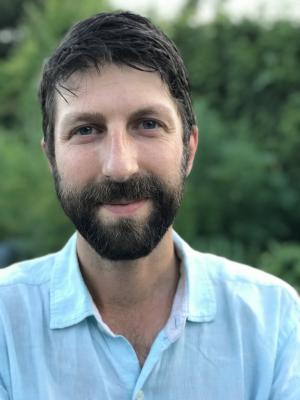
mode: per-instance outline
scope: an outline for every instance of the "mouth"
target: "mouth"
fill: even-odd
[[[143,199],[141,200],[135,200],[131,201],[127,200],[120,200],[102,204],[102,208],[112,214],[121,215],[128,215],[133,214],[143,207],[145,204],[147,200]]]

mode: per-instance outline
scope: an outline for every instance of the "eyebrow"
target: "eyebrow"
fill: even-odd
[[[106,120],[105,116],[100,112],[72,112],[64,117],[62,121],[63,125],[71,125],[76,123],[85,122],[90,122],[104,124]],[[144,107],[132,113],[129,118],[131,120],[138,119],[144,117],[148,115],[159,116],[163,116],[169,120],[172,120],[171,110],[166,106],[160,104],[158,105],[153,105]]]
[[[104,123],[105,121],[104,115],[98,112],[72,112],[63,117],[62,124],[65,125],[72,125],[76,123],[83,122],[89,122],[87,121],[95,122],[100,123],[98,122]]]
[[[157,105],[155,106],[151,106],[142,108],[138,110],[131,115],[131,118],[136,119],[140,118],[147,115],[161,116],[166,117],[171,119],[172,117],[170,108],[163,105]]]

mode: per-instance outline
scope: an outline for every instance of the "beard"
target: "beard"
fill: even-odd
[[[182,166],[180,175],[176,184],[170,185],[152,174],[133,177],[123,182],[108,180],[96,183],[90,183],[80,189],[69,188],[64,182],[58,171],[56,165],[53,169],[54,184],[59,201],[64,211],[79,232],[93,249],[102,257],[111,261],[134,260],[148,255],[159,243],[168,229],[173,223],[176,214],[182,200],[186,173],[185,161]],[[150,210],[146,218],[120,217],[115,221],[105,221],[99,214],[99,210],[103,204],[115,203],[119,201],[131,202],[145,200],[150,201]]]

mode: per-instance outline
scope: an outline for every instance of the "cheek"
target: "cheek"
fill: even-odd
[[[154,145],[149,149],[141,151],[142,157],[143,157],[141,163],[145,169],[151,170],[159,175],[172,178],[175,175],[180,171],[182,163],[183,151],[183,147],[182,143],[178,144],[177,142],[173,142],[169,143],[165,143],[162,145],[158,144]],[[144,155],[148,153],[147,163]]]
[[[87,152],[82,149],[74,147],[68,149],[64,149],[64,151],[58,151],[56,154],[56,161],[58,170],[62,178],[63,179],[68,182],[81,183],[85,183],[91,179],[99,169],[98,165],[98,161],[94,151]]]

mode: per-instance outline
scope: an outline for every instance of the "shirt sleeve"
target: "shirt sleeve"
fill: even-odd
[[[297,302],[295,317],[295,324],[292,331],[283,342],[279,349],[274,372],[274,377],[270,399],[269,400],[300,400],[300,306]],[[293,313],[290,309],[288,315],[293,315]]]

